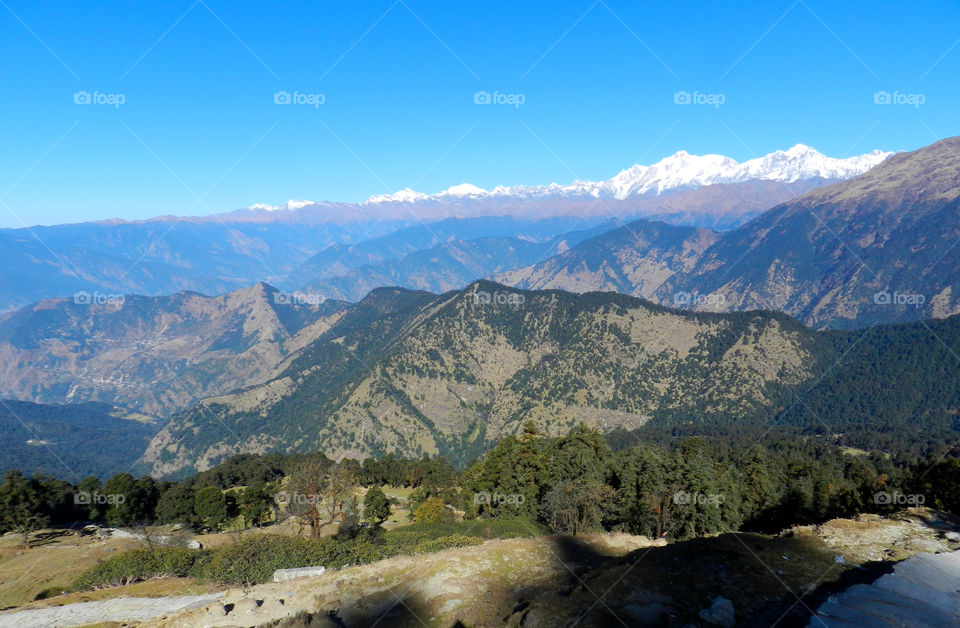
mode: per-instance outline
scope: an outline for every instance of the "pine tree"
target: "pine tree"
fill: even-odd
[[[374,484],[367,492],[364,498],[364,519],[373,526],[379,526],[388,519],[391,513],[390,502],[378,484]]]

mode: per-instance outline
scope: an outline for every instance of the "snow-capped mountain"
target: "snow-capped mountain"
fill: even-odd
[[[843,180],[862,174],[888,157],[893,153],[876,150],[863,155],[842,159],[828,157],[808,146],[798,144],[785,151],[776,151],[767,155],[740,163],[731,158],[716,154],[694,155],[680,151],[649,166],[635,165],[602,182],[576,181],[570,185],[520,186],[509,187],[501,186],[488,190],[466,183],[455,186],[437,194],[427,195],[408,188],[393,194],[372,196],[363,204],[370,205],[388,203],[411,203],[429,200],[450,202],[460,199],[510,198],[517,199],[530,199],[556,197],[586,197],[616,199],[622,200],[635,195],[659,195],[672,190],[697,188],[709,185],[739,183],[750,181],[777,181],[789,183],[810,179]]]
[[[431,195],[408,188],[394,193],[371,196],[362,203],[294,200],[278,205],[261,203],[216,217],[220,220],[269,223],[278,221],[311,224],[345,224],[376,220],[418,223],[425,221],[486,216],[510,216],[533,220],[558,217],[637,219],[661,220],[673,224],[729,229],[784,201],[789,200],[814,188],[859,176],[892,155],[878,150],[846,159],[830,158],[805,145],[799,144],[789,149],[742,162],[718,154],[694,155],[682,150],[651,165],[633,165],[605,181],[575,181],[569,184],[498,186],[489,190],[465,182]]]

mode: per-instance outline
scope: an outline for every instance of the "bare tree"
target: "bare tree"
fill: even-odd
[[[352,471],[340,465],[328,466],[315,461],[304,465],[293,472],[290,477],[288,500],[288,511],[310,527],[310,538],[317,538],[322,528],[344,517],[349,504],[353,498],[356,486],[356,478]]]

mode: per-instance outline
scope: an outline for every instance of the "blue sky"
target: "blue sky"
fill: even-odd
[[[880,149],[909,150],[958,133],[960,102],[960,6],[955,2],[628,2],[623,0],[528,2],[388,0],[363,2],[226,2],[222,0],[78,3],[0,0],[4,98],[0,100],[0,226],[48,224],[115,217],[134,219],[166,214],[198,215],[290,199],[356,200],[410,186],[429,194],[466,180],[482,187],[605,179],[635,163],[651,163],[677,150],[720,153],[742,160],[802,142],[836,158]],[[723,96],[721,106],[674,104],[675,92]],[[473,103],[478,91],[523,96],[521,106]],[[922,96],[923,104],[874,104],[875,92]],[[274,104],[276,92],[297,93],[305,104]],[[78,91],[104,104],[75,104]]]

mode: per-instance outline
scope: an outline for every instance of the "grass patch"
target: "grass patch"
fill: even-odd
[[[332,568],[363,564],[399,555],[413,555],[480,544],[487,539],[538,536],[546,531],[541,525],[524,520],[492,520],[484,521],[412,524],[396,530],[365,530],[353,540],[337,540],[330,537],[308,540],[298,537],[263,534],[211,549],[196,550],[177,548],[140,549],[122,553],[83,572],[73,585],[77,591],[126,585],[159,577],[192,577],[202,581],[224,584],[254,584],[270,581],[276,569],[321,565]]]

